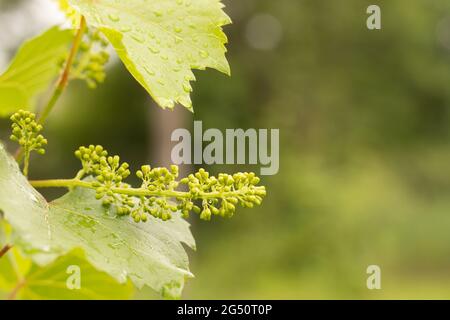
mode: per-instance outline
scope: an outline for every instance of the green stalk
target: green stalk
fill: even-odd
[[[75,58],[79,50],[83,35],[86,29],[86,22],[83,16],[80,21],[80,25],[74,40],[63,70],[56,85],[52,95],[48,103],[43,109],[41,114],[38,119],[38,123],[42,124],[46,121],[49,115],[55,106],[62,95],[69,82],[70,77],[70,72]],[[25,153],[22,148],[18,148],[15,154],[15,158],[19,164],[24,160]]]
[[[26,177],[28,177],[29,168],[30,156],[30,152],[27,150],[25,150],[24,153],[24,158],[23,175]]]
[[[6,245],[2,248],[0,250],[0,258],[2,258],[12,247],[13,246],[8,244]]]
[[[51,98],[48,103],[44,108],[38,120],[40,124],[44,123],[58,101],[65,89],[69,81],[69,77],[72,66],[77,53],[80,47],[83,35],[86,29],[86,22],[84,17],[82,16],[80,21],[80,25],[76,35],[70,52],[68,57],[66,61],[65,67],[61,75]]]
[[[157,197],[178,198],[192,198],[192,194],[190,192],[186,192],[169,190],[158,190],[152,191],[142,188],[119,188],[111,188],[111,191],[117,194],[139,197],[151,197],[153,196]],[[44,180],[30,181],[31,185],[36,188],[67,188],[69,189],[79,187],[96,190],[97,188],[92,185],[92,183],[76,179],[54,179],[52,180]],[[193,198],[198,199],[224,198],[231,197],[238,197],[245,194],[245,190],[241,191],[217,192],[201,192]]]

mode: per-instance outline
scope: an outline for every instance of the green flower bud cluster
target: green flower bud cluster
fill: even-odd
[[[166,168],[152,168],[148,165],[143,165],[140,170],[135,173],[137,177],[142,180],[141,188],[151,192],[163,194],[166,191],[173,191],[177,188],[179,183],[175,180],[178,178],[179,170],[177,166],[173,165],[171,166],[170,171]],[[161,197],[141,197],[140,202],[140,206],[132,212],[132,217],[136,222],[147,221],[146,214],[149,214],[156,218],[162,219],[164,221],[168,220],[172,218],[172,213],[177,211],[178,207],[168,200],[169,197],[159,196]]]
[[[237,205],[250,208],[256,205],[260,205],[266,194],[265,186],[257,186],[261,180],[253,173],[237,173],[233,175],[221,174],[217,177],[211,176],[204,169],[200,169],[197,173],[190,175],[179,182],[186,184],[189,188],[190,197],[187,199],[179,199],[181,202],[178,208],[182,211],[183,215],[187,215],[190,210],[200,214],[200,219],[209,221],[212,215],[218,215],[224,217],[233,217]],[[202,199],[202,207],[195,206],[193,200]]]
[[[74,63],[74,70],[72,73],[72,77],[78,79],[86,81],[89,88],[94,89],[100,84],[104,82],[106,75],[104,68],[110,57],[107,51],[108,42],[103,38],[98,30],[93,31],[89,30],[86,34],[86,39],[80,44],[80,51]]]
[[[166,197],[156,196],[146,197],[140,197],[139,205],[131,211],[131,216],[135,222],[146,222],[148,219],[148,215],[150,215],[161,220],[166,221],[171,219],[173,213],[177,211],[177,206],[168,201]]]
[[[10,137],[11,140],[19,143],[19,144],[24,150],[28,155],[31,151],[35,151],[41,155],[45,154],[45,149],[44,149],[48,142],[40,133],[43,129],[42,125],[38,124],[36,121],[36,115],[28,111],[21,110],[11,116],[10,120],[12,121],[12,134]]]
[[[75,153],[76,157],[81,161],[83,169],[79,178],[85,175],[92,175],[96,179],[90,186],[96,190],[96,198],[103,200],[103,204],[108,206],[113,205],[117,208],[118,215],[130,215],[135,222],[146,222],[150,216],[166,221],[172,218],[174,212],[180,211],[186,219],[192,211],[200,215],[201,220],[210,220],[213,215],[232,218],[238,205],[251,208],[256,205],[260,205],[266,194],[265,186],[258,186],[260,179],[253,173],[237,173],[233,175],[221,174],[217,177],[211,176],[203,169],[178,181],[179,171],[177,166],[173,165],[169,168],[152,168],[148,165],[144,165],[136,172],[136,176],[142,181],[141,186],[135,189],[123,181],[131,174],[127,163],[120,163],[120,156],[108,156],[108,152],[103,147],[92,145],[88,147],[81,147]]]
[[[128,196],[123,194],[115,193],[113,189],[116,188],[129,188],[130,186],[122,182],[130,175],[129,165],[126,163],[120,163],[120,156],[114,156],[104,157],[100,158],[100,168],[96,177],[96,182],[92,185],[97,188],[96,190],[96,199],[103,199],[103,205],[109,205],[113,204],[118,205],[118,214],[130,214],[130,207],[134,206],[133,200]]]
[[[108,157],[108,152],[100,145],[95,146],[91,145],[88,147],[81,146],[75,153],[75,156],[81,161],[83,170],[83,175],[96,175],[100,174],[100,159]]]
[[[91,175],[95,177],[96,181],[91,184],[96,188],[96,198],[103,201],[104,206],[116,205],[119,216],[122,215],[130,214],[132,206],[133,208],[134,206],[133,198],[127,195],[114,192],[114,188],[129,188],[130,186],[123,182],[130,174],[129,165],[126,163],[120,163],[120,156],[108,156],[108,152],[100,145],[91,145],[88,147],[81,147],[75,152],[75,156],[80,160],[82,164],[81,177],[85,175]]]

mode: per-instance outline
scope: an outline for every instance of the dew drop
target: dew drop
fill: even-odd
[[[125,282],[127,281],[128,273],[126,270],[122,270],[122,271],[119,277],[120,277],[121,281],[121,282]]]
[[[163,12],[158,10],[154,11],[155,16],[157,17],[161,17],[163,14]]]
[[[124,33],[131,31],[131,27],[125,26],[123,27],[122,28],[121,26],[120,31]]]
[[[95,14],[95,19],[98,23],[103,24],[103,20],[101,16],[97,14],[96,16]]]
[[[168,56],[166,54],[162,54],[161,57],[162,60],[167,61],[168,60]]]
[[[207,58],[209,55],[207,51],[201,50],[200,49],[199,53],[202,58]]]
[[[176,61],[178,64],[182,64],[183,62],[184,61],[180,58],[179,57]]]
[[[174,29],[175,32],[177,33],[181,33],[182,31],[182,30],[179,26],[175,26]]]
[[[157,83],[163,86],[165,85],[165,82],[161,79],[159,79],[158,78]]]
[[[152,53],[157,54],[161,51],[157,48],[155,47],[148,47],[148,48]]]
[[[153,76],[155,75],[155,72],[147,67],[144,67],[144,69],[148,75]]]
[[[111,21],[116,22],[120,21],[120,17],[114,14],[109,14],[108,16]]]
[[[183,5],[183,0],[178,0],[175,2],[179,5]]]
[[[183,39],[177,36],[175,38],[175,43],[177,44],[181,43]]]
[[[177,66],[173,68],[174,73],[175,72],[177,72],[181,71],[181,67]]]
[[[189,83],[185,83],[184,85],[183,83],[183,89],[186,93],[190,93],[192,90],[192,89]]]
[[[131,34],[131,38],[137,42],[142,43],[146,42],[145,41],[145,40],[142,36],[137,34],[133,34],[132,36]]]

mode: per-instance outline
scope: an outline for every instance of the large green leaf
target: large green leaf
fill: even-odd
[[[59,72],[59,62],[63,56],[67,53],[69,43],[73,37],[72,30],[64,30],[54,27],[37,37],[26,42],[19,50],[7,70],[0,77],[0,116],[6,116],[20,109],[25,109],[30,107],[31,99],[48,87],[51,81]]]
[[[134,292],[133,287],[130,283],[120,284],[114,279],[105,273],[97,271],[84,259],[84,255],[82,251],[77,249],[64,256],[59,258],[52,263],[44,267],[40,267],[36,265],[32,265],[30,260],[26,259],[20,255],[17,249],[13,248],[0,261],[0,290],[6,299],[17,288],[14,298],[19,299],[48,300],[58,300],[93,299],[97,300],[112,299],[127,299],[131,298]],[[71,267],[75,267],[79,268],[80,274],[80,288],[69,288],[67,282],[72,274],[70,273]]]
[[[179,103],[191,110],[192,106],[190,95],[192,89],[190,81],[196,80],[191,69],[203,69],[211,67],[229,75],[230,71],[225,55],[227,39],[221,27],[231,22],[229,17],[222,11],[223,5],[219,0],[154,0],[150,1],[142,0],[67,0],[71,5],[86,18],[89,24],[102,30],[113,45],[124,64],[141,85],[145,88],[160,106],[164,108],[173,108],[175,103]]]
[[[37,263],[42,266],[54,261],[57,257],[63,255],[76,248],[84,249],[87,261],[100,271],[104,271],[122,283],[131,279],[137,287],[148,285],[166,297],[179,297],[186,278],[192,276],[188,267],[188,258],[182,244],[183,242],[194,249],[195,243],[189,229],[189,224],[178,215],[166,222],[152,218],[147,223],[137,224],[127,217],[117,217],[113,209],[108,210],[103,207],[100,201],[95,200],[95,191],[77,188],[58,200],[48,204],[42,196],[30,186],[27,180],[20,172],[14,160],[5,152],[4,147],[0,144],[0,209],[14,230],[13,243],[18,246]]]

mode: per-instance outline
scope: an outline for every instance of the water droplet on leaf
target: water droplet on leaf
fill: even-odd
[[[131,31],[131,27],[125,26],[124,26],[120,28],[120,31],[124,33]]]
[[[131,38],[137,42],[142,43],[146,42],[145,41],[145,40],[142,36],[137,34],[133,34],[132,36],[131,34]]]
[[[155,72],[147,67],[144,67],[144,69],[148,75],[153,76],[155,75]]]
[[[114,14],[109,14],[108,16],[111,21],[116,22],[120,21],[120,17]]]
[[[156,54],[160,52],[160,50],[158,48],[154,47],[148,47],[148,48],[152,53]]]
[[[209,55],[207,51],[201,50],[200,49],[199,53],[202,58],[207,58]]]
[[[186,93],[190,93],[192,90],[192,89],[189,83],[185,83],[184,85],[183,83],[183,89]]]

